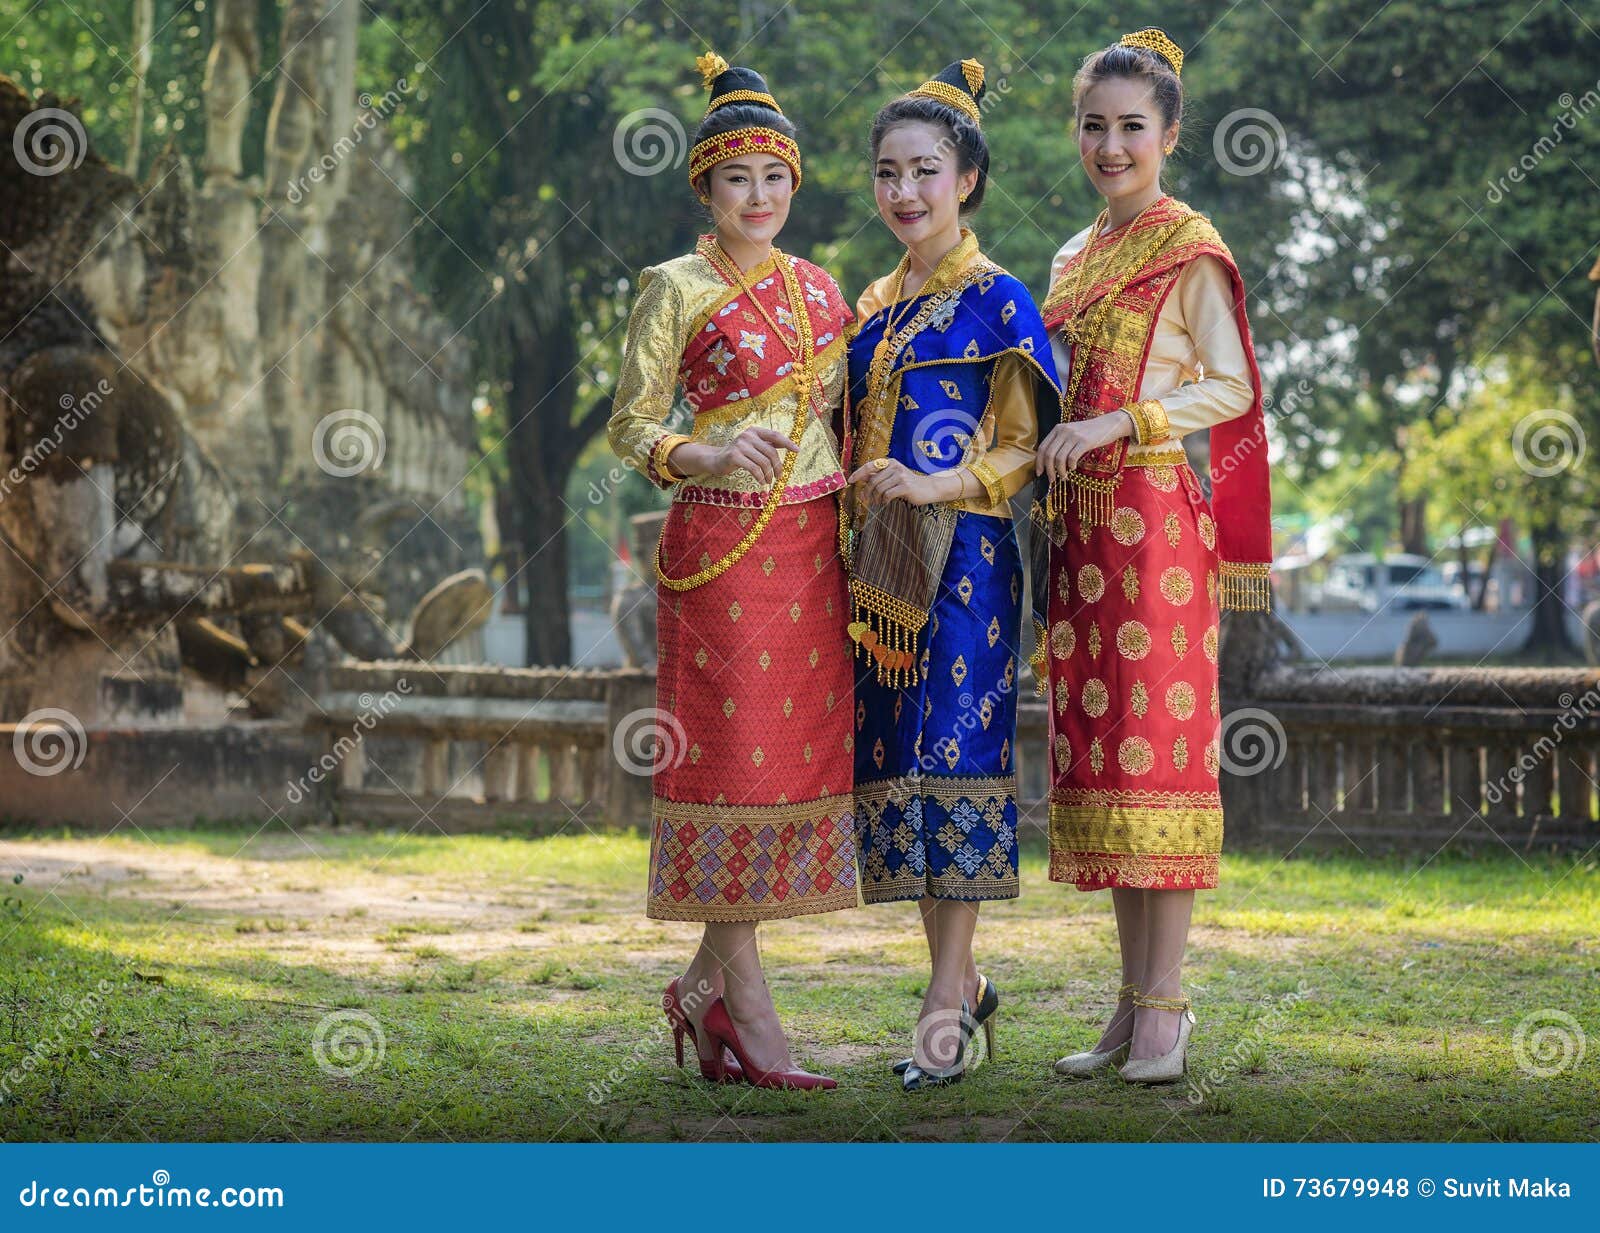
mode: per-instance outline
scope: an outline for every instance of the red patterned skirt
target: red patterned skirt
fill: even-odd
[[[781,505],[754,545],[726,574],[687,592],[658,586],[658,721],[665,730],[653,779],[652,846],[647,915],[654,918],[707,921],[763,920],[854,907],[858,903],[853,811],[853,663],[845,571],[838,554],[838,497]],[[665,522],[661,557],[667,575],[684,577],[725,555],[758,516],[756,509],[676,500]]]
[[[1223,826],[1219,785],[1218,607],[1215,523],[1196,477],[1179,450],[1163,452],[1157,465],[1128,465],[1117,489],[1111,524],[1085,529],[1069,510],[1069,535],[1051,550],[1049,612],[1050,737],[1053,779],[1050,803],[1050,878],[1080,888],[1207,889],[1216,887]]]

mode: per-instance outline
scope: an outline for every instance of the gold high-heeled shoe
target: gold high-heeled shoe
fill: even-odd
[[[1187,996],[1171,998],[1136,994],[1133,999],[1135,1005],[1158,1009],[1182,1012],[1177,1040],[1172,1049],[1165,1054],[1154,1058],[1130,1059],[1119,1068],[1119,1073],[1126,1081],[1147,1084],[1178,1082],[1187,1072],[1187,1044],[1196,1021]]]
[[[1066,1056],[1055,1062],[1053,1069],[1056,1074],[1071,1077],[1088,1077],[1125,1059],[1129,1051],[1131,1040],[1110,1050],[1104,1051],[1085,1051]],[[1136,999],[1139,993],[1137,986],[1130,982],[1122,985],[1118,990],[1117,1001],[1130,996]]]

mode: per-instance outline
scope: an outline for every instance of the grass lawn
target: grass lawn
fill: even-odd
[[[909,903],[767,925],[762,951],[799,1058],[840,1078],[837,1092],[806,1094],[711,1087],[675,1069],[658,995],[687,958],[698,930],[642,917],[647,841],[637,835],[524,838],[220,827],[95,835],[0,833],[0,1138],[8,1140],[748,1140],[1600,1140],[1600,874],[1594,860],[1445,853],[1432,859],[1232,853],[1224,857],[1222,889],[1198,896],[1186,982],[1198,1015],[1189,1086],[1131,1088],[1110,1072],[1087,1082],[1054,1078],[1052,1059],[1093,1043],[1119,981],[1110,898],[1048,884],[1041,847],[1025,850],[1023,898],[982,911],[979,964],[1002,990],[996,1056],[958,1086],[907,1096],[886,1066],[907,1051],[927,960]]]

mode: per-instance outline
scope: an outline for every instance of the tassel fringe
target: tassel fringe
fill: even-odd
[[[913,684],[920,680],[917,665],[918,636],[927,621],[927,615],[909,603],[857,579],[850,582],[854,619],[847,629],[859,648],[874,661],[879,683],[897,688]]]
[[[1268,563],[1235,562],[1223,561],[1219,567],[1219,607],[1223,610],[1250,611],[1268,611],[1271,607],[1271,589]]]

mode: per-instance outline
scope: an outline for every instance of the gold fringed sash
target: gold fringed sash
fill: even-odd
[[[1271,593],[1268,563],[1256,563],[1221,561],[1219,565],[1219,605],[1222,610],[1263,611],[1270,609]]]

